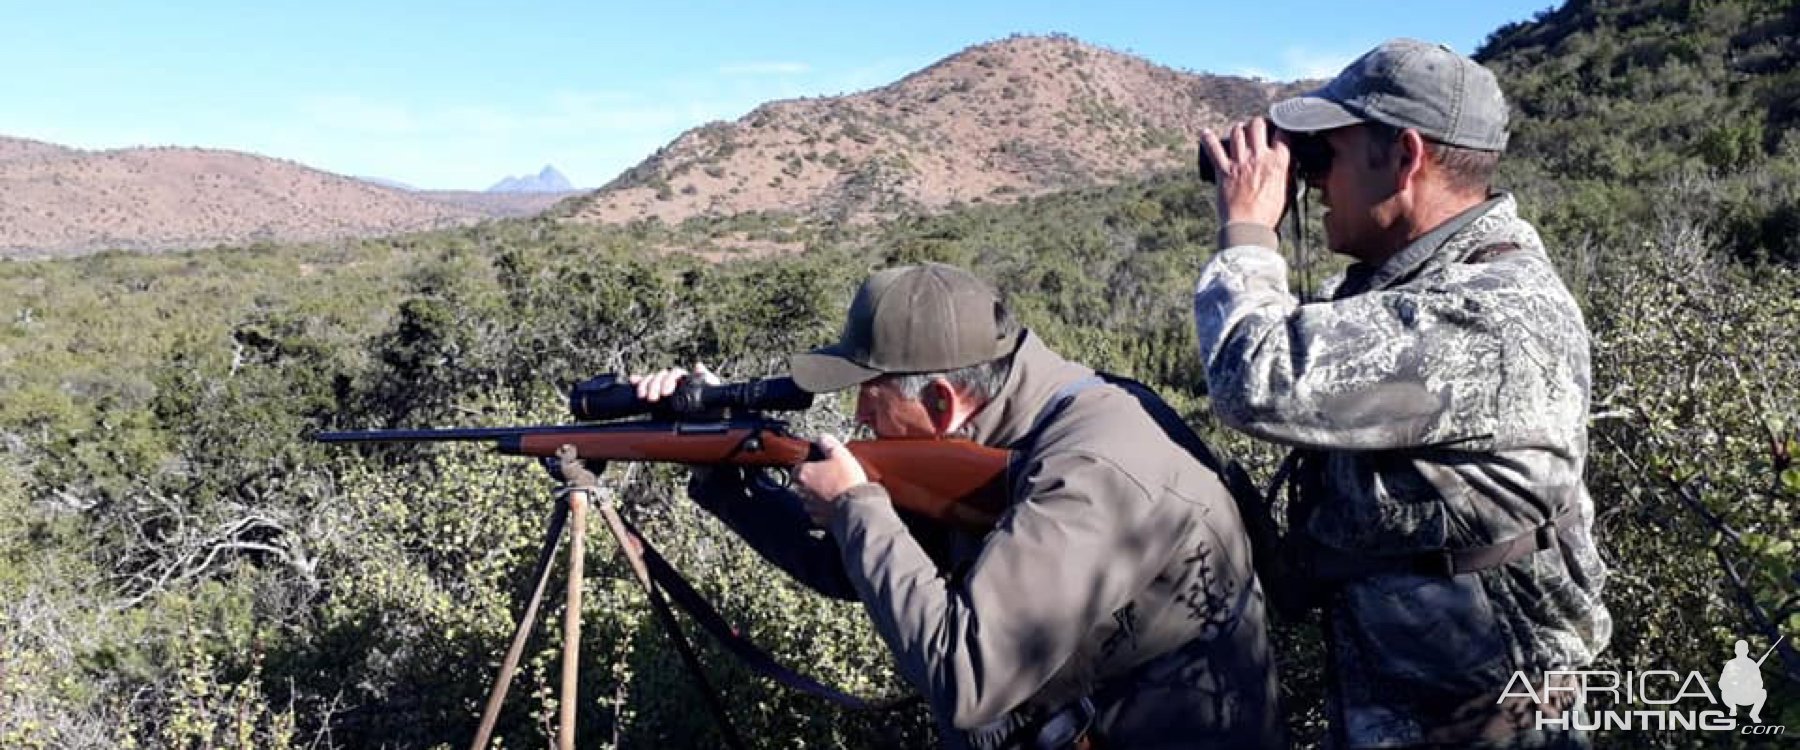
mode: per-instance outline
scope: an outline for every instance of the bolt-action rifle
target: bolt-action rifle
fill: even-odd
[[[824,457],[819,445],[791,434],[785,421],[764,416],[763,412],[805,410],[814,398],[787,378],[757,379],[710,387],[690,377],[670,396],[654,403],[640,400],[633,385],[607,373],[577,385],[569,394],[569,410],[577,423],[564,425],[450,429],[405,429],[317,433],[313,439],[329,443],[385,443],[463,441],[490,442],[499,453],[554,458],[563,444],[574,446],[580,458],[590,460],[668,462],[695,465],[731,465],[781,470]],[[897,508],[943,524],[979,533],[991,528],[1007,505],[1007,469],[1010,452],[959,439],[880,439],[851,441],[845,445],[862,464],[870,481],[884,485]]]

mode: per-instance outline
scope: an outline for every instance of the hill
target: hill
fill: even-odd
[[[577,222],[622,222],[653,217],[671,223],[698,216],[719,217],[751,212],[788,212],[829,219],[867,219],[961,203],[1002,202],[1063,189],[1108,184],[1185,166],[1193,157],[1198,132],[1263,109],[1271,99],[1297,87],[1240,78],[1185,73],[1066,37],[1020,37],[970,47],[886,87],[846,96],[771,102],[732,122],[714,122],[689,131],[589,197],[568,206]]]
[[[749,214],[678,224],[516,220],[357,242],[220,247],[181,255],[108,253],[37,263],[0,263],[0,739],[4,747],[426,747],[463,744],[531,583],[525,577],[542,545],[547,479],[531,463],[464,446],[356,452],[304,440],[315,429],[538,423],[566,419],[558,387],[592,375],[704,361],[731,379],[781,373],[788,353],[836,339],[847,300],[867,268],[937,259],[971,267],[1003,289],[1021,320],[1068,357],[1146,382],[1259,481],[1275,474],[1285,451],[1209,420],[1191,325],[1191,284],[1217,229],[1202,185],[1176,174],[1014,200],[1008,196],[852,227]],[[1771,217],[1793,202],[1795,140],[1785,120],[1762,119],[1763,139],[1707,138],[1708,112],[1767,117],[1792,72],[1737,67],[1760,51],[1773,4],[1728,0],[1692,4],[1707,17],[1741,11],[1743,23],[1671,27],[1686,2],[1576,3],[1498,32],[1483,51],[1520,108],[1503,182],[1537,224],[1593,331],[1593,397],[1585,481],[1595,502],[1613,639],[1593,671],[1713,675],[1741,637],[1760,653],[1786,634],[1763,668],[1766,726],[1800,726],[1800,402],[1800,267],[1764,262],[1755,233],[1732,234],[1734,209]],[[881,698],[909,693],[859,606],[814,596],[749,550],[685,494],[687,472],[613,467],[602,479],[623,513],[751,639],[825,683]],[[601,536],[589,549],[583,620],[580,735],[627,747],[719,747],[721,741],[615,548]],[[756,677],[708,645],[696,645],[742,732],[779,747],[932,747],[932,724],[922,703],[884,712],[839,710]],[[1278,625],[1273,636],[1295,747],[1323,744],[1325,646],[1314,624]],[[558,642],[534,637],[495,735],[512,748],[550,744]],[[1599,747],[1754,747],[1733,732],[1606,730],[1592,736]],[[728,235],[793,246],[794,254],[710,263],[657,248],[700,247]],[[796,434],[847,433],[846,402],[831,398],[793,419]],[[1655,59],[1656,35],[1711,51]],[[64,152],[46,144],[0,142],[0,157]],[[1699,76],[1655,98],[1639,87]]]
[[[79,154],[76,150],[52,144],[32,140],[0,137],[0,164],[29,161],[60,159]]]
[[[465,224],[488,218],[532,213],[549,205],[555,198],[520,201],[503,195],[490,200],[438,196],[390,188],[285,161],[239,152],[189,148],[136,148],[90,152],[22,139],[0,137],[0,257],[66,255],[105,249],[160,250],[264,241],[289,242],[384,235]]]
[[[769,212],[812,218],[862,221],[961,204],[1010,201],[1070,188],[1106,185],[1183,167],[1191,160],[1198,132],[1261,110],[1300,85],[1185,73],[1062,36],[1015,37],[966,49],[886,87],[848,96],[771,102],[733,123],[716,122],[690,130],[594,194],[570,200],[554,212],[578,223],[618,223],[653,217],[671,223],[687,219]],[[157,250],[267,241],[284,242],[379,236],[538,213],[573,195],[564,176],[549,166],[534,177],[505,179],[488,192],[424,191],[342,176],[259,155],[194,148],[138,148],[91,152],[0,136],[0,257],[64,255],[104,249]]]

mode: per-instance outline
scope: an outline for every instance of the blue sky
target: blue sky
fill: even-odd
[[[1499,24],[1529,19],[1552,0],[1431,0],[1199,2],[973,2],[598,2],[276,2],[109,2],[0,0],[6,31],[0,35],[0,134],[92,149],[165,144],[250,151],[344,174],[385,178],[433,189],[476,189],[553,164],[579,186],[599,186],[687,129],[712,120],[734,120],[768,99],[844,94],[883,85],[971,45],[1016,34],[1062,33],[1178,69],[1282,79],[1329,76],[1362,51],[1391,36],[1414,36],[1472,52]]]

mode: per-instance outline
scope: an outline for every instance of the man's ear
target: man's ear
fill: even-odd
[[[1420,132],[1409,128],[1402,131],[1395,149],[1395,155],[1399,162],[1397,166],[1396,179],[1397,187],[1403,188],[1416,184],[1422,177],[1426,161],[1426,143]]]
[[[922,401],[936,433],[940,436],[949,434],[956,425],[961,396],[946,379],[939,377],[927,384],[922,394]]]

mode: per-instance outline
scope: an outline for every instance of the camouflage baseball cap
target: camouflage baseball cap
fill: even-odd
[[[1309,94],[1275,103],[1270,110],[1270,119],[1280,128],[1293,132],[1319,132],[1374,120],[1394,127],[1417,129],[1426,139],[1450,145],[1486,151],[1503,151],[1507,143],[1508,108],[1493,72],[1445,46],[1408,39],[1388,40],[1349,65],[1327,85]]]
[[[816,394],[841,390],[884,375],[956,370],[1011,355],[1019,338],[1001,330],[1000,301],[994,289],[973,275],[954,266],[932,263],[883,270],[874,274],[858,289],[838,343],[791,357],[791,376],[802,389]]]

